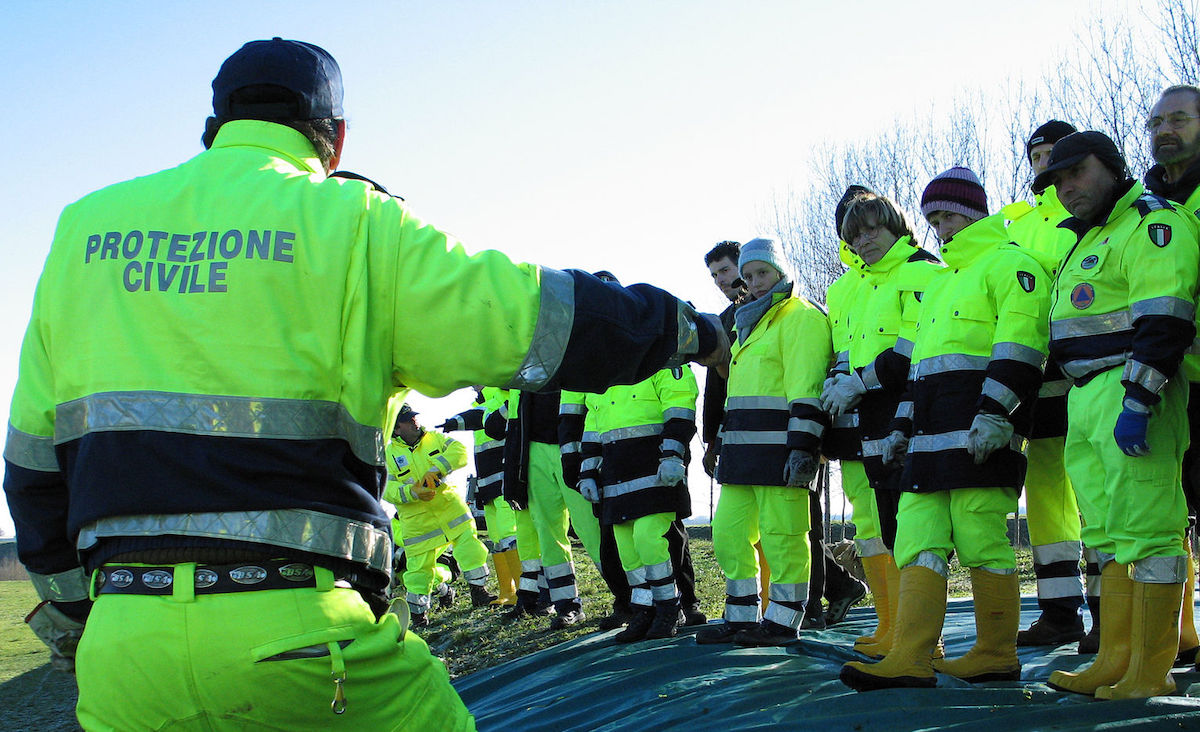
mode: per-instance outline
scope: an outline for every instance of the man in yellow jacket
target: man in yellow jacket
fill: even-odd
[[[417,413],[405,403],[399,410],[386,449],[389,479],[382,498],[395,506],[407,560],[403,581],[414,627],[427,626],[432,593],[435,588],[434,566],[439,555],[450,545],[470,589],[472,606],[485,607],[497,598],[486,590],[487,568],[487,549],[477,536],[470,510],[456,488],[445,480],[448,474],[466,466],[466,445],[445,435],[425,430],[417,421]],[[449,607],[454,597],[453,589],[444,583],[437,583],[436,588],[440,606]]]
[[[213,114],[206,123],[203,152],[179,165],[94,192],[63,210],[39,281],[23,346],[7,432],[4,488],[16,527],[18,554],[43,599],[29,625],[78,676],[78,718],[83,728],[154,729],[174,720],[294,729],[472,729],[474,722],[449,683],[445,667],[387,606],[393,548],[383,506],[385,403],[396,389],[414,388],[435,397],[471,384],[601,391],[696,357],[710,363],[725,354],[720,326],[656,287],[604,285],[589,274],[515,264],[497,251],[472,254],[367,180],[334,176],[346,134],[341,73],[331,54],[315,45],[276,38],[250,42],[226,59],[212,85]],[[129,654],[129,628],[161,652]],[[439,348],[425,347],[435,331]]]

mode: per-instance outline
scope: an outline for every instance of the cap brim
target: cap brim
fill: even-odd
[[[1088,155],[1093,154],[1090,150],[1060,160],[1053,163],[1040,174],[1036,176],[1031,186],[1032,191],[1037,194],[1040,194],[1053,184],[1053,174],[1059,171],[1073,166],[1085,159]]]

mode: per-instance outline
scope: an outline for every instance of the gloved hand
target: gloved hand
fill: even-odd
[[[898,430],[894,430],[885,438],[882,453],[882,458],[885,465],[892,466],[898,465],[902,462],[907,449],[909,438],[902,432]]]
[[[1115,442],[1125,455],[1132,457],[1140,457],[1150,454],[1150,449],[1147,442],[1147,432],[1150,413],[1149,407],[1134,399],[1126,398],[1123,402],[1123,410],[1118,417],[1114,430]]]
[[[814,455],[804,450],[791,450],[784,467],[784,477],[787,487],[806,487],[812,482],[816,475],[818,467],[818,462]]]
[[[657,479],[662,486],[674,486],[683,483],[686,478],[686,468],[681,458],[677,457],[661,458],[657,472]]]
[[[715,445],[708,445],[702,459],[702,466],[707,475],[714,478],[719,456],[719,451]]]
[[[1009,444],[1013,434],[1013,426],[1004,416],[981,412],[975,416],[967,437],[967,451],[973,458],[976,465],[982,464],[997,450]]]
[[[51,665],[58,670],[74,674],[75,666],[75,653],[84,629],[84,624],[77,622],[58,609],[50,601],[43,601],[24,618],[33,633],[49,647],[51,654]]]
[[[443,433],[453,431],[459,431],[458,420],[454,418],[451,418],[438,425],[436,428]]]
[[[432,468],[422,477],[420,486],[416,490],[416,496],[423,501],[431,501],[435,496],[437,487],[441,484],[441,474],[436,468]]]
[[[580,480],[578,487],[582,496],[592,504],[598,504],[601,499],[600,490],[595,480],[590,478],[585,478]]]
[[[866,393],[867,389],[861,378],[854,372],[847,374],[838,374],[834,376],[831,384],[823,391],[821,401],[823,410],[835,417],[842,415],[857,405]]]

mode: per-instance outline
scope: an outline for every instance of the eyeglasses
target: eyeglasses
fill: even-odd
[[[1187,115],[1181,112],[1170,114],[1165,118],[1159,116],[1151,117],[1146,123],[1146,127],[1149,132],[1156,132],[1165,124],[1171,129],[1177,129],[1183,126],[1187,121],[1192,120],[1200,119],[1200,116]]]

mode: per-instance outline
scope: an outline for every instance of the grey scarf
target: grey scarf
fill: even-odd
[[[765,296],[738,307],[735,314],[735,320],[738,343],[742,345],[765,313],[778,302],[793,294],[793,283],[786,277],[777,282]]]

